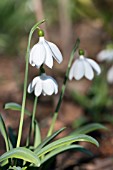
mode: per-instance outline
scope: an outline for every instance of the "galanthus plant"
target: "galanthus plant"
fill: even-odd
[[[105,61],[106,61],[113,64],[113,48],[113,44],[108,44],[105,49],[104,49],[97,54],[97,58],[100,62]],[[108,69],[107,75],[107,79],[108,83],[112,84],[113,82],[113,65]]]
[[[83,50],[79,50],[80,58],[76,60],[72,66],[72,60],[73,62],[75,52],[79,49],[80,40],[78,38],[71,53],[64,80],[58,102],[54,111],[52,121],[47,133],[46,137],[42,140],[40,128],[37,121],[35,116],[36,112],[36,107],[38,102],[38,98],[42,93],[46,98],[46,95],[58,94],[58,85],[55,79],[48,75],[47,74],[44,67],[45,63],[49,68],[53,68],[53,57],[59,63],[61,63],[63,59],[62,55],[58,47],[54,44],[44,39],[44,31],[38,27],[46,20],[44,20],[35,24],[32,28],[29,35],[28,44],[26,54],[26,62],[24,84],[23,97],[22,102],[22,106],[17,103],[6,103],[4,109],[8,109],[18,111],[20,111],[20,118],[16,144],[16,146],[10,141],[12,141],[9,136],[6,128],[5,123],[1,115],[0,116],[0,130],[3,137],[5,141],[6,147],[6,152],[0,156],[0,165],[1,169],[12,169],[16,170],[35,169],[39,169],[41,170],[50,168],[47,166],[54,160],[55,156],[59,154],[68,150],[80,151],[90,155],[91,153],[81,145],[78,144],[79,141],[89,142],[97,146],[100,146],[97,140],[87,134],[87,133],[100,128],[105,128],[101,125],[96,123],[86,125],[80,129],[77,129],[66,136],[55,140],[54,138],[59,134],[63,132],[66,128],[64,127],[54,132],[54,126],[57,119],[60,107],[62,102],[66,87],[67,82],[69,78],[75,77],[77,79],[81,79],[85,74],[85,77],[91,80],[94,76],[93,69],[100,75],[100,68],[96,62],[90,59],[84,57]],[[31,122],[29,126],[29,132],[24,146],[21,146],[21,144],[24,120],[24,116],[26,113],[30,118]],[[25,108],[27,91],[29,93],[34,92],[35,97],[34,98],[34,104],[32,114]],[[39,74],[33,79],[28,86],[28,71],[29,63],[37,70],[35,71],[39,70]],[[31,39],[34,31],[38,29],[39,42],[30,50]],[[33,135],[33,141],[31,144],[31,138]]]

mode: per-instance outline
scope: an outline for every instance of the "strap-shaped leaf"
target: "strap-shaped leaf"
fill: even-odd
[[[9,151],[11,148],[12,150],[12,145],[7,133],[7,132],[4,121],[1,115],[0,116],[0,130],[3,137],[5,141],[6,146],[6,150]]]
[[[98,123],[93,123],[86,125],[77,129],[69,135],[82,134],[86,134],[93,131],[100,129],[108,129],[106,127]]]
[[[8,103],[6,103],[4,107],[4,109],[14,110],[17,111],[21,111],[22,107],[20,104],[12,102]],[[31,116],[31,113],[26,109],[25,108],[25,113],[30,116]]]
[[[44,141],[42,141],[40,145],[36,148],[35,152],[38,153],[41,149],[42,148],[53,139],[59,134],[67,128],[64,127],[60,129],[55,132],[50,136],[44,139]]]
[[[38,168],[40,165],[40,160],[35,153],[28,149],[23,147],[17,147],[19,148],[15,148],[3,154],[0,158],[0,162],[1,162],[7,159],[11,158],[15,158],[22,159],[22,160],[35,164]]]
[[[58,149],[60,147],[64,147],[62,146],[73,144],[71,143],[82,141],[89,142],[96,145],[97,146],[99,146],[99,144],[97,140],[96,141],[93,137],[86,135],[83,134],[79,135],[71,135],[57,140],[49,144],[40,150],[39,152],[35,151],[35,152],[39,157],[44,155],[49,152],[55,149]]]
[[[49,159],[57,155],[58,154],[59,154],[66,151],[71,150],[75,151],[84,152],[86,154],[92,155],[92,153],[80,145],[67,145],[69,146],[64,146],[56,149],[49,153],[41,160],[41,164],[42,164],[48,160]]]
[[[37,121],[35,119],[34,124],[34,148],[38,147],[38,146],[41,142],[41,138],[40,129]]]

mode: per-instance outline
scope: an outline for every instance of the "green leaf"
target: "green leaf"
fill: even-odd
[[[60,129],[55,132],[50,136],[44,139],[44,141],[42,141],[40,145],[36,148],[35,152],[38,153],[41,149],[42,148],[53,139],[59,134],[67,128],[64,127]]]
[[[13,167],[9,167],[9,169],[7,170],[26,170],[27,168],[28,167],[24,167],[22,168],[18,166],[19,167],[14,166]]]
[[[22,107],[21,105],[13,102],[9,103],[6,103],[4,107],[4,109],[14,110],[19,111],[21,111]],[[31,113],[26,109],[25,108],[25,113],[29,116],[31,116]]]
[[[96,145],[97,146],[99,146],[99,143],[93,138],[87,135],[82,134],[80,135],[71,135],[57,140],[49,144],[43,148],[38,152],[37,153],[37,149],[35,152],[39,157],[44,155],[49,152],[55,149],[58,149],[60,147],[64,147],[62,146],[73,144],[71,143],[82,141],[89,142]]]
[[[21,159],[28,162],[32,163],[39,167],[40,165],[40,160],[35,153],[28,149],[23,147],[17,147],[19,148],[15,148],[3,154],[0,158],[0,162],[1,162],[7,159],[12,158],[16,158]]]
[[[0,116],[0,129],[1,133],[4,138],[6,146],[6,150],[9,151],[11,148],[12,150],[12,145],[8,136],[7,131],[5,125],[5,124],[1,115]]]
[[[70,134],[70,135],[81,134],[86,134],[93,131],[100,129],[108,129],[106,127],[98,123],[92,123],[90,124],[89,124],[79,128],[75,131]]]
[[[41,142],[41,138],[40,129],[37,121],[35,119],[34,124],[34,148],[38,147],[38,146]]]
[[[70,146],[65,146],[58,148],[54,150],[48,154],[41,160],[41,164],[42,164],[48,160],[49,159],[57,155],[58,154],[59,154],[68,150],[79,151],[79,152],[83,152],[87,154],[92,155],[92,153],[80,145],[68,145]]]

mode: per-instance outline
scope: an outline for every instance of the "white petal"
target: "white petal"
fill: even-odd
[[[28,93],[32,93],[34,89],[34,87],[39,79],[39,77],[35,77],[29,85],[28,88]]]
[[[94,73],[92,68],[88,62],[87,63],[87,59],[86,61],[84,60],[83,62],[85,70],[85,77],[90,80],[92,80],[94,76]]]
[[[33,54],[32,56],[33,52],[37,46],[37,44],[33,46],[30,52],[29,62],[32,66],[36,66],[35,65],[32,60]]]
[[[72,66],[69,74],[69,79],[72,79],[73,76],[76,80],[80,80],[84,75],[84,67],[83,63],[81,59],[77,59],[77,61],[76,59]]]
[[[40,81],[38,81],[35,87],[34,92],[35,96],[38,96],[36,97],[40,96],[41,92],[42,94],[42,82]]]
[[[113,65],[109,70],[107,74],[107,79],[109,83],[113,83]]]
[[[69,75],[69,80],[73,80],[72,79],[74,76],[74,68],[75,62],[74,62],[70,70]]]
[[[53,54],[53,56],[58,63],[60,64],[62,62],[63,58],[61,53],[58,47],[54,44],[48,41],[46,41],[46,42],[51,50]]]
[[[105,50],[100,51],[97,56],[97,59],[100,61],[105,61],[105,60],[109,61],[113,60],[113,50],[109,50],[105,49]]]
[[[33,87],[32,89],[32,81],[28,86],[28,90],[27,88],[28,93],[32,93],[34,89]]]
[[[46,56],[45,61],[44,63],[50,68],[54,67],[53,66],[53,60],[52,53],[46,42],[43,43],[43,44],[45,48],[46,52]]]
[[[54,90],[55,94],[59,93],[58,92],[58,85],[55,79],[50,76],[46,76],[50,79],[51,79],[52,82],[53,80]]]
[[[38,43],[32,51],[31,50],[30,57],[30,61],[31,63],[36,65],[38,68],[44,63],[46,55],[46,52],[44,47],[42,43]]]
[[[99,75],[101,72],[101,68],[100,67],[94,60],[86,58],[86,59],[97,73]]]
[[[45,79],[47,80],[43,80],[42,85],[43,90],[45,94],[50,95],[52,95],[54,92],[54,87],[53,83],[51,79]]]

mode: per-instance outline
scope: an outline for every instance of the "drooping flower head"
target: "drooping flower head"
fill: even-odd
[[[113,61],[113,44],[108,44],[105,49],[104,49],[97,54],[97,57],[98,61]]]
[[[60,64],[62,62],[63,58],[61,53],[58,47],[53,43],[46,40],[45,40],[44,36],[44,32],[43,30],[39,30],[38,32],[39,38],[39,42],[33,46],[33,48],[31,50],[30,55],[29,62],[32,66],[36,66],[37,68],[41,68],[39,67],[43,64],[45,64],[50,68],[54,67],[53,66],[53,58]]]
[[[92,80],[94,77],[94,69],[96,72],[98,76],[101,72],[100,66],[92,59],[86,58],[84,55],[84,51],[80,49],[79,52],[79,58],[75,60],[70,70],[69,74],[69,78],[71,81],[73,77],[77,80],[79,80],[85,76],[87,79]]]
[[[29,85],[28,88],[28,93],[32,93],[34,91],[35,96],[37,96],[37,97],[41,95],[41,92],[44,96],[47,95],[52,95],[53,93],[57,94],[58,92],[58,85],[55,79],[54,79],[50,76],[48,76],[44,73],[43,73],[39,76],[35,77]]]
[[[104,49],[97,54],[97,59],[100,61],[106,61],[112,63],[113,63],[113,44],[108,44],[105,49]],[[113,82],[113,66],[111,66],[108,70],[107,75],[107,79],[108,83],[112,84]]]

